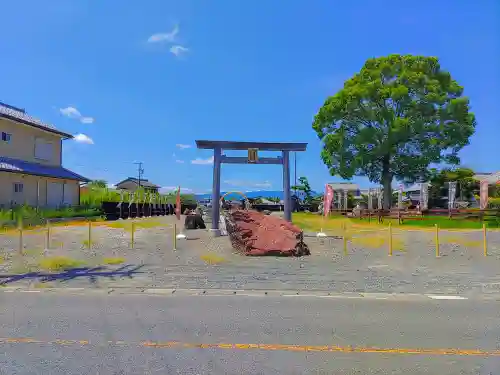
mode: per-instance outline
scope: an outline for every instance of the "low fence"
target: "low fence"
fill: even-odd
[[[315,237],[320,241],[327,242],[327,246],[332,249],[340,249],[345,256],[358,252],[376,250],[389,256],[399,253],[411,252],[420,256],[431,255],[437,257],[452,255],[462,256],[477,255],[486,256],[491,255],[490,250],[499,250],[500,240],[499,231],[490,231],[484,223],[481,228],[463,230],[440,228],[438,223],[431,227],[413,229],[392,224],[376,226],[349,224],[343,221],[335,228],[330,228],[324,231],[319,231],[315,234],[311,233],[309,237]]]
[[[104,246],[116,249],[134,249],[140,241],[144,242],[148,239],[143,236],[147,229],[154,229],[154,234],[149,231],[148,235],[157,237],[150,240],[163,243],[170,248],[176,249],[177,243],[177,236],[181,231],[181,225],[176,223],[170,224],[152,217],[139,219],[108,222],[87,220],[73,221],[46,220],[42,225],[11,228],[5,228],[0,231],[0,252],[9,253],[14,251],[19,253],[44,251],[61,249],[69,251],[90,250],[96,250]]]
[[[115,251],[144,248],[177,249],[177,236],[182,230],[183,225],[172,217],[170,222],[162,218],[148,218],[107,222],[98,221],[58,222],[47,221],[44,225],[25,228],[21,227],[0,232],[0,255],[7,253],[24,253],[62,250],[75,254],[83,250],[99,253],[99,249]],[[328,236],[324,238],[311,234],[306,241],[310,245],[313,255],[319,251],[314,242],[328,242],[321,247],[330,253],[334,252],[346,255],[365,254],[375,250],[378,255],[403,255],[408,252],[412,255],[439,257],[453,254],[459,256],[479,255],[486,256],[496,254],[500,248],[500,232],[489,230],[484,223],[481,228],[466,230],[453,230],[441,228],[437,224],[432,227],[415,229],[397,225],[368,225],[354,221],[348,222],[339,220],[337,226],[325,230]]]
[[[447,218],[451,220],[464,220],[491,223],[496,225],[500,225],[500,209],[430,209],[421,211],[416,209],[400,209],[394,208],[389,210],[375,209],[371,210],[367,209],[357,209],[353,208],[348,210],[336,209],[330,210],[331,214],[347,216],[354,218],[363,219],[370,221],[375,219],[379,222],[384,222],[384,219],[396,219],[400,224],[406,221],[423,220],[431,220],[437,218]]]

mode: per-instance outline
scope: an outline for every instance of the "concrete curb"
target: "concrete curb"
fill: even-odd
[[[34,288],[10,287],[1,287],[0,293],[23,293],[46,294],[70,294],[93,295],[97,294],[104,295],[138,295],[167,297],[182,296],[195,296],[220,297],[224,296],[247,297],[257,297],[262,298],[269,297],[302,298],[343,299],[381,300],[394,301],[423,301],[425,300],[444,301],[485,300],[496,301],[500,301],[500,294],[466,296],[437,294],[395,293],[367,293],[345,292],[332,293],[325,291],[304,291],[282,290],[268,290],[194,289],[156,288],[150,288],[138,287],[134,288],[126,287],[104,288]]]

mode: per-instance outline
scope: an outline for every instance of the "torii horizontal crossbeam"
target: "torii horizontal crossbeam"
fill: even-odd
[[[249,142],[227,141],[196,140],[196,144],[198,149],[214,149],[219,148],[223,150],[246,150],[254,148],[258,149],[260,151],[288,151],[292,152],[296,151],[299,152],[306,151],[307,143],[291,143],[287,142],[283,143],[275,142]]]
[[[255,162],[250,162],[247,157],[230,157],[223,155],[222,154],[220,162],[222,163],[229,164],[263,164],[272,165],[270,164],[278,165],[282,165],[283,163],[283,159],[282,157],[270,158],[260,158]]]

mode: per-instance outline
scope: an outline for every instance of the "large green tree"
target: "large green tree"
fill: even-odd
[[[410,183],[422,178],[430,164],[438,163],[459,164],[458,152],[469,143],[470,136],[474,133],[476,124],[475,117],[470,111],[468,98],[463,96],[463,89],[446,71],[442,70],[437,58],[431,57],[404,55],[392,55],[385,57],[368,59],[360,72],[345,82],[343,88],[333,96],[329,97],[314,118],[313,128],[323,142],[322,159],[332,175],[338,175],[345,179],[355,176],[367,176],[371,182],[380,183],[384,188],[384,208],[389,208],[391,200],[391,185],[394,179]]]
[[[291,187],[292,190],[296,190],[300,191],[304,193],[304,202],[308,204],[312,202],[313,197],[312,192],[312,190],[308,181],[307,177],[300,177],[298,180],[299,184]]]

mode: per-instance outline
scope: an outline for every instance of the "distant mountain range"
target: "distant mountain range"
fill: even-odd
[[[252,191],[248,192],[241,192],[249,198],[256,198],[260,197],[265,198],[276,198],[283,199],[283,191]],[[197,200],[208,199],[212,197],[212,193],[206,194],[196,194],[195,196]],[[231,193],[225,198],[230,199],[241,199],[240,195],[236,193]],[[297,195],[300,197],[304,194],[300,192],[297,192]],[[313,197],[319,194],[315,192],[312,192]],[[226,194],[226,192],[221,192],[221,195]],[[295,193],[292,189],[292,195]]]

